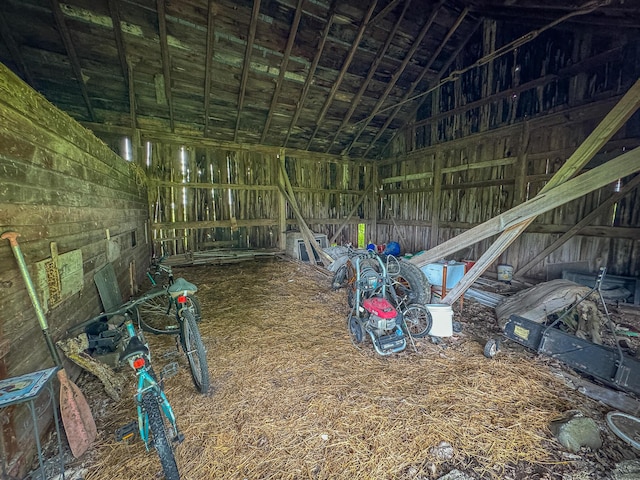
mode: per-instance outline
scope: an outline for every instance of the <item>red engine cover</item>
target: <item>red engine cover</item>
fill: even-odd
[[[397,315],[397,311],[386,298],[378,297],[374,297],[363,300],[363,306],[367,311],[376,315],[382,319],[394,319]]]

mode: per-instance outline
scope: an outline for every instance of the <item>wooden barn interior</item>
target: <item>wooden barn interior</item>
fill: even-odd
[[[186,438],[175,450],[181,478],[393,479],[640,478],[638,456],[639,393],[591,382],[570,388],[555,371],[569,367],[508,340],[493,360],[483,356],[484,341],[503,332],[490,300],[562,278],[594,280],[602,266],[611,285],[627,293],[596,307],[625,332],[602,340],[632,359],[640,356],[640,56],[640,4],[634,0],[21,0],[0,1],[0,233],[17,232],[0,244],[0,381],[54,366],[39,320],[44,316],[67,375],[87,398],[98,431],[87,451],[77,457],[68,451],[65,427],[56,433],[54,417],[62,380],[50,379],[56,394],[1,408],[1,479],[56,478],[57,438],[61,438],[66,479],[163,478],[158,457],[138,443],[114,442],[114,430],[135,418],[133,373],[128,369],[113,373],[128,383],[115,399],[94,376],[70,361],[59,347],[74,326],[105,311],[93,278],[107,264],[113,265],[123,302],[146,291],[152,259],[162,257],[182,276],[198,286],[211,389],[205,396],[195,392],[183,357],[177,379],[166,379],[166,389]],[[456,332],[447,338],[416,338],[402,353],[381,357],[370,344],[354,345],[345,324],[349,311],[344,290],[332,290],[331,256],[314,244],[321,236],[330,245],[379,248],[397,241],[406,262],[420,268],[441,261],[465,265],[463,278],[449,289],[427,288],[432,304],[451,305]],[[603,445],[567,450],[550,431],[549,422],[575,409],[598,425]],[[604,417],[613,409],[635,417],[635,441],[609,430]],[[315,251],[315,265],[290,255],[290,244],[306,252]],[[35,287],[28,289],[15,254],[19,248]],[[151,351],[172,349],[167,338],[150,336]]]

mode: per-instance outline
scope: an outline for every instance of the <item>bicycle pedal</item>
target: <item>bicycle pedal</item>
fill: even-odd
[[[179,444],[183,442],[185,437],[184,438],[184,434],[180,433],[179,433],[174,437],[173,442],[174,442]]]
[[[164,366],[161,372],[160,376],[162,380],[169,378],[176,375],[177,374],[179,370],[179,366],[177,362],[173,362]]]
[[[123,441],[127,442],[135,438],[138,431],[138,423],[135,421],[133,421],[121,427],[116,430],[115,435],[116,441]]]
[[[162,354],[161,357],[163,359],[167,359],[177,357],[179,354],[180,353],[176,350],[171,350]]]

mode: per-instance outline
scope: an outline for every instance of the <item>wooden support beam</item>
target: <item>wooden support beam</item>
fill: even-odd
[[[360,197],[344,221],[340,225],[337,229],[334,234],[329,241],[329,244],[333,244],[335,242],[343,228],[348,224],[355,213],[367,196],[372,189],[374,183],[371,183]]]
[[[239,128],[246,90],[251,63],[251,55],[256,32],[261,0],[254,0],[254,3],[251,18],[246,48],[240,87],[239,91],[237,116],[234,134],[234,142],[237,142]]]
[[[316,52],[312,62],[299,99],[296,105],[296,109],[290,123],[283,145],[286,147],[294,128],[302,111],[304,103],[306,99],[315,74],[316,69],[324,49],[333,21],[335,6],[337,0],[333,0],[332,4],[329,10],[328,19],[315,51]]]
[[[375,17],[371,19],[370,24],[370,25],[374,25],[381,20],[397,6],[402,0],[392,0],[389,4],[380,11]]]
[[[372,112],[368,115],[358,130],[355,136],[346,149],[344,149],[343,154],[348,154],[355,143],[368,125],[376,115],[408,65],[411,59],[420,46],[424,38],[431,27],[438,13],[446,0],[441,0],[434,7],[426,22],[425,22],[399,67],[394,73],[387,85],[384,92],[379,98],[374,107]]]
[[[415,90],[422,81],[441,52],[446,44],[450,39],[462,23],[469,11],[468,7],[463,10],[447,33],[442,41],[436,50],[432,55],[420,74],[411,84],[408,90],[403,96],[402,101],[410,98]],[[386,120],[382,128],[380,128],[364,152],[363,157],[365,157],[391,123],[401,108],[399,105]],[[452,56],[451,58],[456,58]]]
[[[116,0],[108,0],[108,5],[117,48],[119,62],[124,80],[128,88],[129,82],[128,63],[126,53],[126,49],[122,33],[121,24],[121,19],[118,5]]]
[[[312,232],[305,221],[301,213],[296,199],[286,170],[284,150],[280,157],[280,173],[282,184],[285,188],[281,190],[283,195],[286,197],[292,210],[298,221],[298,225],[302,234],[305,245],[309,258],[309,263],[314,263],[312,260],[314,257],[313,251],[317,253],[321,263],[325,266],[333,262],[333,259],[319,247]]]
[[[278,99],[284,82],[285,74],[287,69],[291,51],[296,37],[302,13],[302,5],[304,0],[298,0],[294,17],[282,61],[276,85],[263,131],[261,137],[260,144],[266,143],[265,142],[272,118],[277,105]]]
[[[572,180],[568,180],[584,167],[637,110],[640,105],[640,78],[577,149],[554,176],[541,190],[535,198],[510,210],[511,212],[523,206],[556,194],[570,184],[575,184],[575,191],[568,192],[564,203],[578,197],[569,198],[574,194],[583,194],[600,187],[593,188],[595,180],[588,184],[581,187],[578,183],[582,178],[594,176],[595,172],[609,169],[617,179],[636,172],[633,167],[636,162],[636,156],[640,157],[640,147],[618,157]],[[526,218],[522,218],[520,222],[503,233],[481,257],[463,278],[447,295],[441,302],[451,304],[457,300],[473,283],[498,257],[535,219],[541,211]],[[477,241],[465,242],[456,242],[460,236],[451,239],[458,245],[455,251]],[[620,165],[621,160],[628,159],[628,165]],[[439,248],[452,241],[451,240],[437,247]],[[479,226],[481,230],[488,222]],[[471,229],[461,235],[475,230]],[[614,169],[621,168],[620,172]],[[506,225],[502,229],[510,227]],[[500,219],[501,215],[495,218]]]
[[[640,169],[640,146],[606,163],[588,171],[517,206],[419,255],[413,257],[410,261],[419,266],[434,262],[463,249],[484,239],[509,229],[513,229],[531,221],[541,214],[582,196],[615,181],[620,178],[634,173]]]
[[[36,84],[30,70],[27,66],[16,42],[7,24],[3,13],[0,11],[0,35],[7,47],[13,60],[17,67],[21,76],[32,88],[36,89]]]
[[[591,224],[591,222],[608,210],[616,203],[634,190],[640,185],[640,175],[637,175],[619,191],[612,195],[556,240],[523,266],[518,269],[514,276],[521,277],[532,268],[547,257],[551,253],[557,249],[577,234],[585,227]]]
[[[133,66],[130,62],[127,65],[127,81],[128,89],[129,105],[131,120],[131,127],[134,131],[137,127],[136,114],[135,89],[134,85]]]
[[[82,71],[79,59],[64,18],[60,5],[59,0],[51,0],[52,10],[55,20],[57,28],[61,37],[72,68],[77,81],[89,115],[90,121],[96,121],[95,113],[91,104]]]
[[[207,136],[209,126],[210,110],[210,103],[211,85],[213,58],[215,43],[215,20],[217,8],[213,0],[209,0],[208,5],[207,28],[206,50],[205,67],[204,100],[204,112],[205,116],[204,121],[204,127],[203,136]]]
[[[162,65],[164,81],[164,90],[169,110],[170,129],[172,133],[175,131],[173,102],[172,98],[171,79],[171,59],[169,54],[168,45],[166,19],[165,0],[157,0],[157,10],[159,30],[159,37],[162,60]]]
[[[340,133],[348,123],[352,116],[368,86],[384,57],[398,29],[411,2],[411,0],[405,0],[405,4],[403,9],[397,20],[388,35],[384,45],[379,48],[369,69],[367,76],[361,85],[355,97],[352,99],[350,107],[346,115],[344,116],[342,121],[326,151],[328,153],[331,149]]]
[[[316,121],[316,126],[307,144],[306,149],[309,149],[332,102],[346,74],[356,52],[377,3],[377,0],[372,0],[372,1],[363,19],[357,34],[353,42],[341,69],[336,79],[333,84]]]
[[[529,121],[525,119],[523,123],[523,130],[521,134],[519,142],[517,162],[515,168],[515,184],[513,200],[513,206],[523,202],[526,200],[526,187],[528,158],[528,154],[530,139],[530,134]]]
[[[442,191],[442,175],[443,177],[442,166],[443,162],[442,153],[437,153],[435,159],[433,177],[434,175],[433,186],[433,193],[431,197],[430,214],[431,212],[431,226],[429,238],[429,247],[433,248],[438,244],[440,217],[440,210]]]

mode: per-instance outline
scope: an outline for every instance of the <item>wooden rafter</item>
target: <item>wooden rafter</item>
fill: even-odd
[[[411,2],[411,0],[405,0],[405,4],[403,9],[396,22],[387,37],[385,44],[378,49],[378,51],[365,79],[362,83],[355,97],[352,99],[350,107],[346,115],[344,116],[340,126],[334,135],[326,151],[328,153],[335,142],[338,136],[347,124],[353,114],[369,84],[386,53],[398,29]],[[381,14],[387,9],[386,7]]]
[[[389,4],[380,11],[375,17],[371,19],[370,24],[370,25],[374,25],[383,18],[395,8],[402,0],[392,0]]]
[[[357,50],[357,48],[362,38],[377,3],[377,0],[372,0],[371,4],[362,21],[360,27],[356,36],[352,43],[351,47],[340,71],[336,79],[333,84],[329,94],[324,103],[317,120],[316,121],[316,126],[311,136],[308,141],[306,149],[309,149],[331,104],[346,73]]]
[[[205,68],[204,101],[204,128],[203,135],[206,136],[208,131],[210,112],[210,102],[211,84],[213,57],[215,38],[214,22],[216,14],[214,0],[209,0],[208,6],[207,29],[206,51]]]
[[[167,28],[166,21],[165,0],[157,0],[157,10],[159,30],[159,36],[163,70],[165,95],[169,109],[170,125],[171,132],[174,132],[175,128],[174,121],[174,113],[172,97],[171,80],[171,61],[169,53],[167,37]]]
[[[35,82],[30,70],[27,66],[13,37],[2,12],[0,12],[0,35],[7,47],[12,57],[22,76],[31,87],[35,88],[36,86]]]
[[[269,129],[270,125],[278,100],[279,96],[284,80],[285,74],[287,69],[291,51],[296,37],[302,13],[302,5],[304,0],[298,0],[294,17],[290,31],[289,37],[285,49],[283,59],[280,66],[280,70],[270,107],[261,137],[260,143],[264,143]]]
[[[239,95],[238,102],[238,107],[236,123],[234,134],[234,142],[237,142],[240,121],[244,100],[247,82],[251,64],[251,54],[255,37],[260,7],[260,0],[254,0],[254,2],[246,48]]]
[[[112,22],[119,60],[121,69],[125,83],[128,85],[129,79],[128,66],[126,54],[126,50],[122,33],[121,24],[121,19],[119,9],[116,0],[108,0],[108,5]]]
[[[367,117],[347,148],[343,152],[343,154],[348,154],[355,143],[368,125],[375,116],[397,82],[422,42],[428,31],[432,25],[438,13],[446,0],[441,0],[433,9],[427,20],[421,29],[408,52],[405,56],[400,66],[393,75],[383,93],[376,103],[371,113]]]
[[[437,58],[444,48],[444,47],[461,25],[469,11],[469,9],[465,7],[459,16],[427,63],[418,77],[411,84],[401,101],[411,97],[411,96],[417,87],[424,78]],[[400,108],[396,108],[388,117],[383,125],[376,134],[373,139],[364,152],[363,157],[365,157],[391,123],[395,117]]]
[[[89,98],[78,56],[76,51],[68,29],[58,0],[51,0],[52,9],[58,30],[61,36],[62,40],[73,70],[81,91],[82,96],[85,102],[92,123],[96,119],[94,111]]]
[[[330,8],[326,25],[317,46],[315,55],[310,67],[308,74],[299,99],[286,136],[282,146],[286,147],[293,129],[296,124],[303,107],[305,101],[315,74],[316,69],[325,46],[333,21],[333,14],[337,0],[333,0],[332,4]]]

